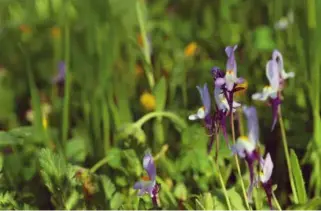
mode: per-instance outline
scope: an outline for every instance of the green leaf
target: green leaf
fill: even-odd
[[[320,210],[321,208],[321,197],[317,197],[309,201],[301,208],[299,209],[306,210]]]
[[[17,138],[21,140],[21,139],[28,143],[42,143],[44,138],[43,133],[39,133],[39,131],[33,126],[24,126],[16,128],[15,128],[9,131],[8,134],[12,135],[12,136]]]
[[[232,188],[227,191],[228,193],[228,195],[231,200],[230,200],[232,207],[233,208],[237,210],[246,210],[246,206],[245,208],[244,203],[242,196],[236,191],[235,187]]]
[[[64,175],[66,174],[67,170],[67,164],[64,159],[60,156],[54,153],[48,149],[42,149],[39,154],[39,161],[41,169],[41,175],[46,185],[51,192],[54,193],[56,188],[62,188],[60,187],[56,187],[56,185],[62,185]]]
[[[105,175],[101,175],[100,177],[103,188],[103,190],[105,194],[106,199],[109,200],[113,197],[112,196],[116,190],[116,187],[115,186],[109,178]]]
[[[212,210],[214,209],[214,205],[213,198],[211,194],[212,193],[205,193],[202,198],[203,204],[206,210]]]
[[[187,198],[187,196],[188,192],[186,187],[183,183],[179,183],[175,186],[174,193],[175,197],[176,197],[181,200],[185,201]]]
[[[296,188],[299,202],[301,204],[303,204],[307,202],[307,195],[305,187],[305,184],[301,170],[301,168],[297,157],[294,151],[294,150],[291,149],[290,152],[291,162],[292,168],[292,172]]]
[[[114,210],[119,209],[124,202],[125,198],[126,197],[122,194],[117,192],[113,197],[110,202],[110,208]]]
[[[80,198],[80,196],[78,192],[77,191],[73,191],[71,195],[69,197],[65,203],[65,206],[66,210],[73,210],[71,209],[75,208],[75,206]]]
[[[67,142],[65,150],[67,159],[75,162],[79,162],[79,163],[84,161],[87,153],[86,154],[85,142],[84,138],[83,138],[80,136],[73,138]]]
[[[197,210],[205,210],[205,208],[202,204],[198,199],[195,199],[196,207]]]
[[[6,132],[2,131],[0,131],[0,147],[4,147],[16,145],[21,144],[23,144],[23,140],[15,138],[15,137]]]
[[[166,80],[163,76],[158,82],[155,87],[153,91],[153,93],[156,99],[156,111],[163,111],[165,108],[167,96],[167,91]]]

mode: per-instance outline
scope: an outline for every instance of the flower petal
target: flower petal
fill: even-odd
[[[284,69],[281,71],[281,78],[285,80],[286,79],[295,77],[295,73],[294,72],[290,72],[286,73]]]
[[[284,68],[283,56],[282,55],[279,51],[275,49],[272,53],[272,60],[273,60],[277,63],[278,69],[279,74],[281,74],[281,72]]]
[[[189,116],[188,119],[192,121],[199,119],[198,115],[197,114],[193,114]]]
[[[243,111],[247,118],[248,134],[249,140],[253,142],[253,144],[257,144],[259,137],[259,130],[258,121],[257,112],[254,106],[249,106],[251,107],[245,106],[243,106]]]
[[[274,60],[269,60],[266,65],[266,75],[268,79],[273,90],[278,90],[279,86],[280,80],[278,69],[278,65],[276,61]]]
[[[217,86],[215,86],[214,91],[214,98],[217,106],[219,110],[223,110],[227,108],[226,107],[223,101],[224,101],[225,98],[223,92],[222,94],[222,89]],[[226,103],[228,102],[225,99]]]
[[[263,174],[260,175],[260,179],[262,183],[265,183],[271,178],[273,170],[274,165],[273,164],[271,157],[269,153],[267,153],[265,160],[262,160],[264,161],[260,163],[261,165],[261,169],[262,167]]]
[[[269,96],[267,92],[257,92],[259,93],[254,93],[252,96],[252,98],[253,100],[266,101],[268,97]]]
[[[222,86],[225,82],[225,78],[217,78],[215,81],[215,85],[218,86]]]
[[[138,195],[141,196],[145,194],[146,193],[151,194],[154,186],[154,182],[152,181],[140,181],[135,183],[133,188],[137,190],[139,190]]]
[[[234,87],[234,83],[235,82],[226,80],[226,88],[227,90],[232,91]]]
[[[233,71],[235,74],[236,75],[237,70],[237,66],[234,54],[234,52],[237,48],[239,46],[235,45],[233,46],[227,46],[225,49],[226,54],[228,58],[226,66],[226,70],[233,70]]]
[[[203,87],[203,88],[199,86],[197,86],[197,88],[200,94],[203,105],[205,109],[205,116],[210,112],[211,106],[211,101],[210,96],[206,82]]]
[[[238,80],[236,82],[237,84],[241,84],[245,82],[245,79],[240,77],[236,79]]]
[[[255,149],[255,144],[249,141],[247,137],[242,136],[238,138],[235,144],[231,147],[233,154],[237,154],[236,153],[242,158],[243,158],[247,155],[245,153],[249,154],[253,152]]]
[[[156,169],[153,159],[152,155],[150,153],[146,153],[146,154],[143,160],[143,166],[144,168],[147,172],[151,180],[154,181],[156,178]]]

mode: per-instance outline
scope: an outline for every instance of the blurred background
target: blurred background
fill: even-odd
[[[321,151],[320,92],[321,74],[321,13],[321,0],[315,0],[161,0],[0,0],[0,148],[0,207],[4,209],[149,209],[153,208],[149,195],[139,198],[133,186],[145,172],[142,166],[143,155],[148,149],[154,157],[161,189],[159,194],[160,206],[164,209],[227,209],[215,168],[208,159],[206,151],[208,137],[201,123],[188,121],[188,116],[196,111],[202,104],[196,86],[207,83],[212,94],[213,82],[211,70],[214,65],[225,69],[227,57],[224,51],[226,46],[238,44],[235,54],[238,67],[238,76],[246,79],[243,91],[237,93],[236,100],[242,104],[256,106],[259,117],[261,147],[271,154],[274,163],[273,184],[277,185],[275,193],[282,209],[320,209],[321,179]],[[289,149],[297,156],[295,171],[296,184],[303,195],[298,200],[293,198],[291,190],[279,125],[271,132],[272,110],[264,103],[252,101],[250,96],[255,92],[260,91],[268,82],[265,75],[265,66],[275,48],[283,54],[285,71],[295,71],[296,77],[288,80],[283,93],[282,112]],[[234,209],[246,209],[232,156],[222,137],[218,163]],[[256,189],[252,209],[268,209],[263,189]],[[245,118],[240,110],[235,122],[236,136],[247,134]],[[247,187],[250,174],[244,161],[240,160],[243,178]]]

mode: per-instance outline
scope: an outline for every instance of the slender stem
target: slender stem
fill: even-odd
[[[159,153],[158,154],[154,156],[153,160],[155,161],[159,159],[161,157],[165,155],[165,154],[168,150],[168,144],[165,144],[161,149]]]
[[[244,135],[244,128],[243,119],[242,110],[237,110],[238,114],[238,122],[240,134],[241,136]]]
[[[70,94],[70,86],[71,86],[69,66],[70,52],[70,42],[69,44],[70,38],[69,27],[67,23],[65,26],[65,60],[65,70],[66,74],[65,78],[64,97],[63,106],[62,127],[62,146],[64,146],[66,142],[68,137],[69,121],[69,114]]]
[[[150,59],[151,46],[148,45],[148,40],[145,26],[145,22],[143,13],[142,8],[143,10],[143,4],[141,1],[137,1],[136,4],[136,10],[139,24],[140,30],[141,35],[143,43],[143,51],[145,59],[146,62],[148,67],[145,66],[145,71],[148,81],[150,88],[153,89],[155,82],[153,74],[151,70],[151,57]]]
[[[281,211],[282,209],[277,199],[276,198],[276,197],[273,191],[272,192],[272,196],[277,208],[277,209]]]
[[[111,156],[107,156],[105,157],[96,163],[89,171],[92,173],[96,172],[98,169],[110,161],[111,158],[114,158]]]
[[[232,210],[231,204],[229,199],[227,191],[225,185],[221,172],[219,166],[219,164],[215,162],[211,156],[210,155],[210,160],[212,163],[213,167],[217,169],[219,179],[221,186],[223,190],[224,195],[226,200],[227,205],[229,210]],[[217,134],[216,137],[216,141],[219,141],[218,136]]]
[[[249,210],[251,210],[251,208],[248,201],[247,194],[243,180],[241,172],[239,163],[237,155],[235,154],[234,156],[236,165],[240,180],[241,180],[241,184],[244,200],[245,198],[246,205]],[[232,136],[233,144],[235,144],[235,137],[234,120],[233,113],[232,111],[230,115],[231,119],[230,121],[231,123]]]
[[[285,155],[288,169],[290,182],[293,196],[295,202],[296,201],[297,203],[298,199],[297,192],[295,186],[292,172],[292,168],[291,164],[290,159],[287,142],[286,136],[285,129],[281,112],[281,107],[279,107],[279,111],[278,112],[280,128],[281,132],[282,140],[284,148]]]
[[[185,122],[180,118],[176,115],[174,113],[168,112],[158,111],[160,112],[152,112],[147,114],[142,117],[137,121],[136,121],[135,125],[140,128],[144,123],[153,118],[161,116],[164,116],[169,118],[178,125],[182,128],[186,128],[187,126]]]

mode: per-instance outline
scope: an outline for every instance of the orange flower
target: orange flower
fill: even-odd
[[[193,56],[196,52],[197,48],[197,44],[196,42],[192,42],[190,43],[186,46],[184,51],[184,55],[187,57]]]
[[[155,96],[154,96],[151,94],[145,91],[140,97],[140,102],[144,108],[148,111],[151,111],[155,109],[156,105],[156,101]]]
[[[61,34],[61,29],[58,27],[55,26],[51,28],[51,36],[54,38],[59,38]]]
[[[32,32],[31,27],[29,25],[23,24],[19,26],[20,31],[23,33],[24,33],[28,34]]]

